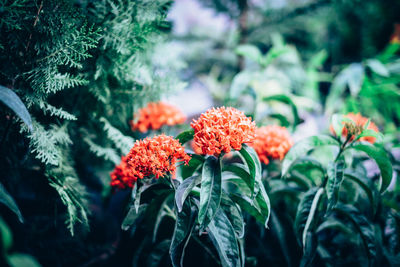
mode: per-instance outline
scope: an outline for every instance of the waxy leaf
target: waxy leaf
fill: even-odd
[[[193,139],[194,134],[194,130],[192,129],[185,131],[179,134],[176,138],[182,145],[189,141],[189,140]]]
[[[136,221],[144,212],[146,210],[147,204],[144,204],[139,207],[138,211],[136,211],[136,208],[133,204],[130,208],[122,223],[121,228],[123,230],[128,230]]]
[[[190,238],[190,236],[194,228],[196,215],[194,211],[191,208],[190,201],[186,201],[183,206],[181,212],[176,212],[176,221],[173,235],[172,240],[169,251],[172,264],[175,267],[179,266],[183,266],[184,252]]]
[[[204,159],[202,156],[195,154],[190,154],[191,158],[187,165],[182,165],[181,168],[181,175],[183,179],[186,179],[188,177],[193,176],[194,173],[200,168],[204,161]]]
[[[238,245],[238,241],[236,237],[234,229],[225,213],[222,209],[218,209],[213,219],[210,223],[208,227],[208,234],[214,245],[218,253],[221,260],[222,266],[231,267],[236,267],[240,266],[240,254]]]
[[[7,191],[4,186],[0,183],[0,203],[2,203],[5,205],[12,211],[16,214],[20,222],[23,223],[24,221],[23,217],[16,203],[12,197]]]
[[[375,188],[374,188],[372,180],[365,177],[361,174],[353,171],[353,172],[349,171],[345,171],[344,174],[346,178],[351,180],[358,184],[364,191],[366,194],[370,202],[371,206],[373,209],[372,214],[375,214],[377,207],[377,203],[375,202],[375,198],[376,194],[379,194]]]
[[[32,119],[28,111],[23,103],[17,94],[16,94],[10,89],[0,85],[0,101],[2,102],[17,114],[21,119],[28,127],[30,131],[33,131]]]
[[[242,238],[244,235],[244,222],[242,214],[240,209],[230,198],[225,192],[222,192],[221,205],[220,203],[221,208],[225,211],[225,213],[230,221],[238,237],[238,238]]]
[[[293,122],[293,128],[294,128],[299,124],[301,123],[301,120],[298,114],[297,107],[289,96],[281,94],[277,94],[279,95],[274,95],[263,98],[263,101],[277,101],[290,105],[290,108],[291,106],[294,121]]]
[[[292,163],[299,157],[307,155],[308,152],[313,149],[320,146],[330,145],[339,146],[339,142],[332,137],[330,136],[321,135],[319,136],[313,136],[302,140],[294,145],[289,151],[286,155],[282,163],[282,176],[284,176],[287,172]]]
[[[246,183],[249,188],[251,192],[252,199],[255,192],[255,178],[250,175],[246,166],[242,164],[238,163],[232,163],[234,164],[229,164],[225,166],[224,165],[223,171],[226,172],[230,172],[234,174],[239,177]]]
[[[176,190],[175,195],[175,201],[179,212],[183,211],[182,210],[183,204],[193,188],[201,182],[201,176],[191,176],[183,181],[178,187]]]
[[[360,235],[362,239],[364,247],[367,253],[370,264],[370,266],[373,266],[372,262],[376,255],[377,250],[375,242],[376,239],[373,224],[362,214],[353,206],[340,204],[333,210],[347,217],[348,220],[350,220]]]
[[[171,240],[167,239],[165,239],[158,243],[156,243],[147,259],[147,265],[145,265],[149,267],[153,267],[162,266],[160,265],[164,256],[168,253],[168,248],[169,250]]]
[[[205,228],[212,219],[220,206],[222,188],[221,185],[221,159],[217,159],[213,156],[209,156],[206,160],[203,166],[202,173],[201,187],[200,196],[200,203],[198,219],[201,226]]]
[[[298,206],[296,216],[295,223],[295,227],[297,235],[301,240],[303,248],[303,250],[306,246],[307,233],[312,230],[314,219],[318,206],[320,198],[324,192],[324,188],[313,187],[305,193],[300,202]]]
[[[382,142],[383,138],[383,134],[370,129],[364,129],[355,139],[354,141],[356,141],[363,137],[374,137],[376,139],[375,142],[380,143]]]
[[[257,194],[255,199],[258,204],[260,208],[260,212],[264,215],[266,219],[264,222],[265,227],[267,227],[268,222],[270,214],[270,201],[262,182],[261,173],[262,169],[261,168],[261,164],[259,160],[258,156],[254,149],[245,144],[244,144],[241,150],[239,151],[248,167],[251,176],[254,177],[255,186],[258,190]]]
[[[332,209],[336,204],[339,198],[339,192],[342,181],[343,181],[345,164],[343,157],[336,162],[329,165],[327,171],[328,180],[326,185],[326,189],[328,201],[328,208],[327,206],[328,211]]]
[[[381,178],[379,188],[380,188],[380,192],[383,193],[387,188],[391,182],[393,172],[391,163],[389,158],[386,152],[382,147],[374,145],[372,145],[368,143],[357,143],[350,147],[352,148],[363,152],[364,152],[371,158],[375,161],[379,168],[381,173]]]

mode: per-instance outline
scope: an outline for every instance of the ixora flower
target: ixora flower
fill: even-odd
[[[351,135],[350,140],[354,140],[355,136],[360,134],[364,128],[368,121],[368,118],[364,117],[359,113],[356,114],[352,113],[349,113],[343,117],[350,119],[355,123],[344,122],[344,126],[342,131],[342,135],[345,136]],[[364,136],[359,139],[360,141],[364,141],[372,143],[376,142],[376,138],[371,136]],[[370,122],[367,128],[376,132],[380,132],[377,126],[372,122]],[[331,125],[330,129],[332,133],[334,133],[334,129]]]
[[[250,118],[245,116],[243,112],[231,107],[222,107],[218,108],[214,108],[210,109],[201,115],[198,120],[193,120],[191,126],[194,130],[194,145],[201,154],[213,155],[217,157],[223,152],[227,153],[231,151],[231,149],[240,150],[243,143],[248,143],[252,142],[255,136],[255,124]]]
[[[121,159],[121,163],[115,167],[112,173],[110,174],[111,178],[111,186],[114,187],[123,189],[124,188],[128,187],[132,188],[134,185],[137,179],[133,174],[130,166],[128,165],[127,161],[128,157],[122,156]]]
[[[164,125],[172,126],[178,124],[182,124],[186,120],[186,116],[176,107],[172,105],[162,102],[155,103],[150,103],[145,107],[139,110],[135,116],[134,120],[130,122],[132,131],[146,132],[151,129],[156,130],[160,129]]]
[[[293,142],[289,133],[287,129],[284,127],[273,125],[269,126],[264,126],[256,129],[256,136],[254,141],[251,145],[257,153],[261,161],[265,164],[269,164],[269,159],[276,159],[283,160],[286,154],[292,146]]]
[[[185,153],[184,149],[178,140],[174,139],[173,137],[162,134],[151,138],[147,138],[136,142],[130,151],[127,155],[127,163],[130,168],[133,177],[137,179],[142,179],[146,177],[155,176],[157,179],[164,176],[170,172],[174,176],[176,169],[175,163],[183,161],[187,165],[191,157]]]

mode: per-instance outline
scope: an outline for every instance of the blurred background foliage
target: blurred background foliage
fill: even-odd
[[[231,105],[240,108],[255,119],[258,125],[277,123],[289,127],[296,140],[328,130],[330,116],[335,113],[359,112],[374,121],[385,135],[384,147],[390,154],[395,173],[399,173],[400,69],[400,37],[399,26],[400,2],[396,0],[204,0],[150,1],[106,0],[96,1],[0,0],[0,83],[2,96],[12,90],[28,109],[31,119],[27,124],[21,112],[0,104],[1,202],[11,206],[14,213],[1,204],[2,263],[14,266],[29,266],[17,260],[35,262],[28,253],[44,266],[92,266],[113,264],[130,266],[132,262],[140,266],[167,262],[165,238],[171,237],[173,221],[168,215],[160,228],[161,235],[154,255],[153,244],[140,225],[128,234],[119,231],[128,192],[112,193],[109,184],[109,173],[140,135],[131,132],[129,124],[134,112],[148,102],[166,98],[181,105],[188,117],[194,117],[210,106]],[[279,181],[279,167],[271,164],[267,186],[274,208],[271,219],[271,231],[264,229],[247,218],[248,265],[296,265],[301,259],[301,249],[291,226],[295,216],[299,195],[309,187],[288,181]],[[375,218],[388,233],[399,231],[400,211],[398,198],[399,186],[396,180],[381,201],[382,205]],[[209,251],[206,237],[190,243],[186,264],[216,264],[215,251]],[[349,254],[351,244],[334,253],[320,250],[319,255],[343,258],[347,265],[365,256]],[[387,235],[381,240],[395,257],[399,248],[399,235]],[[337,235],[333,241],[337,244],[347,244],[348,235]],[[322,149],[315,156],[322,160],[330,154]],[[332,232],[323,232],[322,243],[330,239]],[[352,193],[355,187],[350,183],[345,187]]]

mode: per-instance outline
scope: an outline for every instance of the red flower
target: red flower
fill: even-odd
[[[127,157],[122,156],[121,159],[121,163],[117,166],[115,168],[111,174],[110,173],[111,179],[111,186],[123,189],[123,188],[130,187],[134,187],[134,185],[137,179],[133,174],[130,167],[127,162]]]
[[[249,118],[245,116],[243,112],[231,107],[225,108],[224,106],[216,109],[214,108],[210,109],[201,115],[199,119],[192,122],[191,125],[195,132],[194,139],[195,146],[204,154],[218,156],[223,152],[227,153],[231,151],[231,149],[239,150],[242,148],[242,144],[252,142],[255,136],[255,123]]]
[[[169,173],[174,175],[176,170],[175,164],[180,161],[184,161],[186,165],[190,161],[190,156],[185,153],[184,149],[178,140],[173,139],[173,137],[162,134],[151,138],[147,138],[143,140],[137,141],[127,156],[127,161],[131,169],[133,176],[137,179],[142,179],[153,175],[157,178],[162,177]]]
[[[361,133],[365,126],[368,121],[368,118],[364,117],[359,113],[356,114],[352,113],[348,113],[345,117],[350,119],[351,120],[355,123],[355,125],[351,125],[347,123],[344,123],[344,126],[342,132],[342,136],[346,136],[345,137],[349,134],[351,134],[350,140],[354,140],[355,136]],[[372,143],[376,142],[376,138],[371,136],[364,136],[359,139],[360,141],[364,141]],[[376,132],[380,132],[377,126],[371,121],[370,122],[368,128],[366,128]],[[332,126],[331,125],[330,129],[333,134],[334,134],[334,130]]]
[[[172,105],[166,103],[160,102],[155,103],[149,103],[145,108],[139,109],[138,114],[135,115],[135,120],[138,122],[130,121],[132,131],[146,132],[151,129],[156,130],[160,129],[164,125],[172,126],[178,124],[182,124],[186,119],[185,115],[176,107]]]
[[[276,159],[283,160],[286,154],[293,145],[290,135],[286,128],[279,126],[274,125],[270,126],[266,126],[262,127],[256,129],[256,137],[252,145],[259,157],[261,161],[265,164],[269,164],[269,159]]]

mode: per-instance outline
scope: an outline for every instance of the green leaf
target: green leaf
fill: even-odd
[[[161,266],[163,265],[160,265],[163,258],[168,252],[168,248],[170,247],[171,240],[167,239],[164,240],[156,244],[155,245],[150,253],[150,254],[147,259],[147,266],[152,267]]]
[[[201,176],[197,175],[198,176],[192,176],[186,179],[180,184],[176,190],[175,195],[175,201],[179,212],[181,212],[185,200],[190,193],[193,188],[201,182]]]
[[[173,235],[172,240],[169,251],[172,264],[175,267],[179,266],[183,266],[184,251],[189,241],[190,237],[195,225],[195,220],[196,216],[195,212],[193,212],[191,208],[190,201],[184,203],[181,212],[176,212],[176,221]]]
[[[259,206],[257,202],[253,203],[253,201],[248,197],[242,195],[232,194],[231,193],[230,198],[241,207],[241,209],[247,212],[253,217],[260,223],[265,226],[266,222],[268,222],[268,217],[266,214],[262,214]]]
[[[220,204],[221,198],[222,187],[221,186],[221,159],[217,159],[213,156],[209,156],[206,160],[203,166],[202,173],[201,187],[200,196],[200,205],[198,219],[200,224],[203,228],[207,227],[208,223],[211,221],[218,209]]]
[[[347,219],[351,221],[360,235],[362,239],[364,247],[367,253],[370,264],[372,267],[372,262],[376,255],[377,250],[375,242],[376,237],[375,236],[374,228],[372,223],[368,221],[366,217],[362,214],[353,206],[340,204],[333,210],[347,217]]]
[[[385,150],[381,147],[376,145],[372,145],[368,143],[357,143],[349,147],[363,152],[364,152],[377,163],[381,173],[381,178],[379,188],[380,188],[380,192],[383,193],[387,188],[391,182],[392,178],[392,174],[393,172],[391,163],[389,158]]]
[[[324,191],[323,188],[314,187],[307,191],[302,198],[298,206],[296,216],[295,223],[295,227],[297,235],[301,240],[303,248],[303,250],[306,246],[307,233],[312,230],[313,227],[314,217],[316,213],[320,199]]]
[[[246,166],[242,164],[238,163],[233,163],[225,166],[224,165],[223,172],[229,172],[234,174],[241,178],[247,185],[249,188],[251,192],[252,199],[255,191],[255,178],[250,175]]]
[[[221,207],[224,211],[231,223],[238,237],[239,238],[243,238],[244,234],[244,222],[242,214],[240,209],[231,199],[225,192],[222,192],[221,204],[220,205]]]
[[[144,212],[146,210],[147,206],[147,204],[144,204],[139,207],[138,211],[137,211],[135,206],[133,205],[131,205],[131,206],[121,225],[121,229],[125,231],[129,229]]]
[[[388,70],[385,66],[385,65],[380,62],[379,60],[375,59],[368,59],[366,63],[369,68],[374,72],[379,75],[385,77],[389,77],[389,75],[390,75]]]
[[[346,170],[344,174],[346,178],[351,180],[358,184],[365,192],[370,202],[371,206],[373,210],[372,214],[375,214],[377,208],[377,204],[375,201],[375,196],[374,191],[378,194],[377,189],[373,190],[372,180],[365,177],[361,174],[356,172],[347,171]]]
[[[292,109],[293,119],[293,124],[295,128],[299,123],[300,125],[301,120],[298,114],[297,108],[296,106],[289,96],[281,94],[277,94],[279,95],[274,95],[263,98],[263,101],[277,101],[290,105],[291,109]]]
[[[244,144],[241,150],[239,151],[243,158],[251,174],[255,181],[255,187],[259,190],[257,194],[255,199],[258,204],[260,208],[261,213],[265,219],[264,224],[267,229],[267,226],[270,214],[270,201],[262,182],[261,175],[261,171],[262,171],[260,162],[257,154],[253,148],[245,144]]]
[[[303,248],[303,256],[300,263],[300,267],[312,266],[312,262],[315,257],[318,245],[318,241],[317,237],[315,233],[309,232],[307,232],[305,238],[305,245]]]
[[[261,179],[261,164],[259,160],[258,156],[254,149],[246,144],[243,144],[242,148],[239,152],[247,166],[250,174],[254,181],[258,179]]]
[[[30,131],[33,131],[32,119],[27,109],[17,94],[16,94],[10,89],[0,85],[0,101],[2,102],[17,114],[20,119],[27,125]]]
[[[182,145],[189,141],[189,140],[193,139],[194,135],[194,129],[190,129],[190,130],[185,131],[179,134],[176,138]]]
[[[327,172],[328,180],[326,185],[326,189],[328,201],[328,205],[327,209],[330,210],[334,207],[335,207],[337,202],[339,199],[339,192],[342,181],[343,181],[345,164],[343,158],[342,158],[337,161],[337,162],[329,164]]]
[[[321,173],[325,173],[325,168],[320,162],[316,160],[311,157],[306,156],[297,159],[290,165],[289,169],[292,171],[294,171],[298,169],[300,170],[311,169],[316,169],[321,171]]]
[[[0,203],[2,203],[4,204],[12,211],[17,215],[20,222],[23,223],[24,221],[23,217],[16,203],[12,197],[6,190],[4,186],[0,183]]]
[[[256,62],[258,62],[261,60],[262,56],[262,55],[259,49],[255,46],[245,44],[247,45],[239,45],[235,50],[236,54],[243,56],[252,60]]]
[[[354,141],[356,141],[363,137],[372,137],[376,138],[376,142],[379,143],[381,143],[383,139],[383,134],[370,129],[364,129],[355,139]]]
[[[11,247],[12,245],[12,235],[11,231],[8,226],[0,216],[0,235],[2,252],[6,253]]]
[[[240,254],[238,245],[238,241],[236,238],[235,232],[227,216],[222,209],[218,209],[213,219],[210,223],[208,227],[208,234],[214,245],[218,253],[221,260],[222,266],[236,267],[240,265]]]
[[[8,261],[11,267],[38,267],[42,266],[31,256],[26,254],[19,253],[15,253],[7,257],[8,259]]]
[[[284,176],[287,172],[292,163],[298,158],[302,156],[304,156],[311,150],[317,147],[322,146],[330,145],[339,146],[339,142],[332,137],[330,136],[322,135],[318,135],[320,136],[312,136],[302,140],[295,144],[289,151],[286,155],[282,163],[282,176]]]

